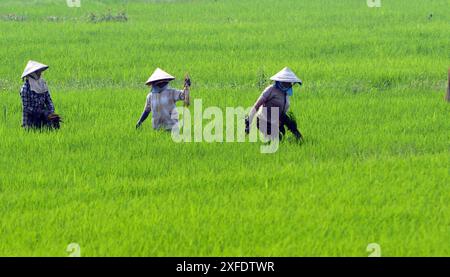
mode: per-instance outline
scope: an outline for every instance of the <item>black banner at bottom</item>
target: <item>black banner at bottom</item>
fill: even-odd
[[[300,276],[305,273],[322,274],[349,274],[359,276],[380,276],[384,274],[391,274],[395,271],[404,274],[413,274],[439,272],[449,272],[449,258],[278,258],[221,258],[215,257],[213,258],[0,258],[0,265],[3,270],[18,274],[41,274],[45,276],[75,276],[98,274],[107,274],[133,276],[171,275],[178,276],[271,276]]]

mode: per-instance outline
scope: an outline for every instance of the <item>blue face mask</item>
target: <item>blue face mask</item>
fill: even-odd
[[[277,88],[286,93],[287,95],[292,96],[293,94],[293,89],[292,87],[286,88],[288,87],[283,87],[281,83],[282,82],[276,81],[275,84],[276,88]]]
[[[168,84],[162,87],[158,87],[160,86],[153,85],[151,91],[153,93],[159,93],[166,89],[168,86]]]

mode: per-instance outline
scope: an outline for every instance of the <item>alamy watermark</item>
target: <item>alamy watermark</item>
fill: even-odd
[[[381,257],[381,246],[377,243],[369,243],[366,249],[367,252],[371,252],[370,253],[368,257]]]
[[[376,8],[374,7],[378,8],[381,7],[381,0],[367,0],[367,6],[371,8]]]
[[[79,244],[77,243],[71,243],[67,246],[66,251],[69,255],[69,257],[81,257],[81,248]]]
[[[66,0],[67,6],[70,7],[81,7],[81,0]]]
[[[194,112],[192,115],[190,110],[184,107],[176,107],[177,112],[172,112],[172,119],[181,121],[173,127],[171,133],[173,141],[178,143],[185,142],[206,142],[211,143],[215,142],[219,143],[226,142],[261,142],[260,153],[274,153],[278,150],[279,144],[279,107],[273,107],[269,109],[265,107],[261,107],[261,113],[269,116],[270,122],[266,120],[259,120],[259,128],[257,128],[250,123],[248,135],[246,132],[245,119],[246,115],[250,112],[251,108],[235,107],[226,107],[224,111],[221,107],[211,106],[203,110],[202,100],[197,98],[194,102]],[[204,121],[208,122],[203,126]],[[258,129],[263,131],[259,133]]]
[[[81,248],[79,244],[77,243],[72,242],[67,246],[66,251],[69,255],[68,257],[81,257]],[[366,248],[366,251],[370,253],[368,257],[381,257],[381,246],[377,243],[369,243]]]

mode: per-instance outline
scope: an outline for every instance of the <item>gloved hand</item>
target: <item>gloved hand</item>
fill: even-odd
[[[191,80],[189,75],[187,74],[185,77],[184,86],[186,87],[190,87],[191,85]]]
[[[139,129],[142,123],[140,121],[136,124],[135,128],[136,126],[136,129]]]
[[[189,107],[190,105],[190,94],[189,89],[191,85],[191,80],[189,74],[186,74],[184,82],[184,90],[185,94],[184,99],[184,105],[185,107]]]

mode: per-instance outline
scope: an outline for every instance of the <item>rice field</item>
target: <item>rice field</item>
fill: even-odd
[[[81,1],[81,8],[68,8],[65,0],[2,0],[0,6],[0,256],[68,256],[66,249],[70,243],[78,243],[82,256],[368,256],[367,244],[380,244],[382,256],[450,256],[450,104],[444,101],[450,57],[450,2],[446,0],[381,0],[381,8],[369,8],[365,0],[332,1],[328,0],[302,1],[293,0]],[[269,83],[269,78],[285,66],[291,67],[304,82],[302,87],[295,87],[291,105],[305,139],[300,145],[289,134],[274,154],[260,154],[261,142],[223,143],[175,143],[169,133],[152,130],[149,118],[138,131],[135,125],[143,109],[148,88],[143,84],[157,66],[177,77],[172,86],[182,89],[184,73],[189,72],[192,79],[191,99],[202,99],[203,107],[250,107]],[[65,118],[60,131],[28,132],[21,129],[20,75],[30,58],[51,66],[43,75],[49,85],[56,111]]]

